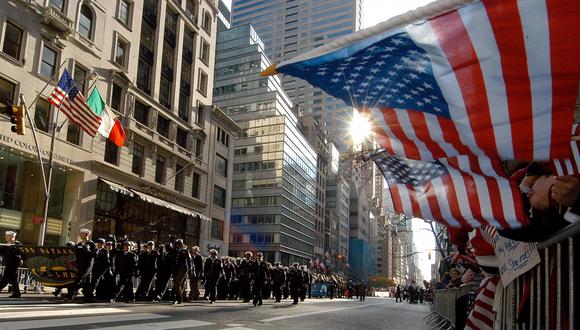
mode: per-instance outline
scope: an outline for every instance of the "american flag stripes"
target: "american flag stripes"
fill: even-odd
[[[490,330],[494,329],[494,323],[495,317],[493,309],[495,293],[501,277],[497,276],[488,276],[483,279],[479,286],[478,291],[473,306],[473,308],[470,313],[467,320],[465,329],[474,330]]]
[[[555,159],[552,164],[554,172],[559,176],[570,175],[580,175],[580,149],[579,147],[580,141],[573,139],[570,143],[570,147],[571,157],[559,159]],[[578,123],[574,123],[572,130],[572,136],[577,138],[580,137],[580,126]]]
[[[389,155],[385,150],[374,154],[370,157],[377,164],[387,180],[395,210],[411,217],[419,217],[425,219],[433,219],[452,227],[469,229],[487,225],[499,228],[518,228],[527,223],[527,218],[525,214],[520,192],[516,184],[505,177],[498,162],[493,162],[487,158],[475,158],[467,156],[460,156],[428,161],[420,161]]]
[[[78,89],[74,81],[66,69],[65,69],[57,85],[47,100],[55,106],[60,108],[65,115],[73,122],[77,124],[88,134],[93,138],[96,134],[101,123],[101,117],[91,110],[82,94]]]

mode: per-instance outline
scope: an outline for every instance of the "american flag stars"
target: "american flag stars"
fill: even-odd
[[[418,47],[406,33],[398,33],[340,62],[330,62],[317,67],[314,72],[317,80],[324,81],[331,86],[333,90],[341,90],[339,97],[350,101],[353,106],[366,105],[382,108],[398,108],[410,110],[416,110],[448,117],[448,106],[433,76],[430,62],[425,51]]]

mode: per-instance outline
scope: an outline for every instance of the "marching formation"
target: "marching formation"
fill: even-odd
[[[140,242],[136,243],[125,238],[118,240],[111,234],[108,240],[100,238],[94,242],[90,239],[91,231],[87,229],[80,229],[80,243],[69,242],[67,245],[75,248],[75,282],[66,288],[66,295],[60,287],[54,292],[55,296],[61,295],[68,301],[74,300],[81,290],[84,302],[103,301],[156,301],[169,300],[176,304],[200,299],[199,283],[203,283],[205,291],[204,299],[212,303],[219,299],[251,301],[255,307],[262,305],[263,299],[273,297],[276,303],[291,296],[294,305],[303,300],[309,295],[313,281],[313,276],[306,267],[295,263],[289,267],[283,267],[278,261],[273,265],[263,260],[263,253],[257,252],[255,256],[251,251],[246,252],[244,258],[220,257],[215,249],[209,250],[209,256],[204,260],[197,246],[188,248],[180,238],[158,246],[152,240],[141,246]],[[7,266],[1,281],[0,292],[8,283],[14,287],[12,297],[20,297],[16,273],[17,269],[21,264],[22,257],[17,255],[19,243],[15,240],[16,232],[6,232],[7,244],[2,246],[7,249],[3,255]],[[133,283],[138,283],[135,289]]]

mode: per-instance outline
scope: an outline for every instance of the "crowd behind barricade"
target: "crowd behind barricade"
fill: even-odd
[[[263,260],[263,253],[246,252],[244,258],[220,257],[215,249],[209,250],[209,257],[201,257],[199,246],[187,247],[181,239],[174,239],[164,244],[134,242],[126,238],[118,239],[112,235],[92,241],[90,229],[80,229],[80,243],[70,242],[66,245],[75,249],[75,283],[63,288],[57,288],[53,294],[68,301],[74,301],[82,290],[82,302],[105,301],[113,302],[154,301],[172,301],[175,305],[204,299],[213,304],[217,300],[240,300],[247,303],[252,302],[254,306],[262,305],[264,299],[272,298],[277,302],[291,297],[292,305],[311,297],[312,284],[324,283],[328,287],[328,298],[341,297],[352,297],[353,293],[362,301],[366,295],[366,286],[362,283],[345,282],[340,276],[311,273],[306,266],[294,263],[288,267],[278,262],[272,264]],[[10,283],[12,289],[12,298],[21,297],[17,272],[22,263],[15,232],[10,231],[5,233],[6,243],[0,246],[0,252],[5,266],[3,275],[0,281],[0,292]],[[200,283],[204,289],[204,296],[200,298]]]
[[[411,304],[424,304],[425,301],[431,301],[432,292],[428,289],[425,288],[418,285],[414,279],[408,286],[404,286],[398,285],[391,290],[392,295],[395,297],[395,302],[401,302],[406,301]]]
[[[512,171],[511,179],[518,183],[524,204],[528,212],[529,224],[517,229],[496,229],[489,227],[480,228],[470,231],[448,228],[449,240],[453,245],[453,252],[444,261],[445,269],[440,271],[440,281],[434,283],[436,290],[446,290],[470,285],[470,290],[468,294],[460,296],[456,302],[456,327],[470,329],[492,329],[499,326],[502,311],[500,305],[502,300],[503,288],[500,278],[498,259],[495,253],[494,242],[496,235],[521,242],[543,242],[559,231],[580,220],[580,178],[569,175],[557,176],[548,163],[533,162],[525,164],[519,163]],[[526,294],[519,296],[518,310],[530,305],[530,292],[526,290]],[[555,294],[547,298],[549,305],[555,305]],[[555,277],[555,267],[549,267],[549,278]],[[549,314],[550,323],[554,323],[554,315]],[[530,277],[523,274],[530,287]],[[557,288],[564,293],[567,282],[563,281],[564,290]],[[523,318],[518,322],[526,322]]]

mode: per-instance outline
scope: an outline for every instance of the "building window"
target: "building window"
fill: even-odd
[[[0,77],[0,105],[6,105],[13,104],[15,96],[16,85]]]
[[[182,165],[178,164],[176,164],[176,168],[175,179],[174,188],[176,191],[183,192],[184,182],[184,168]]]
[[[165,182],[166,172],[166,160],[165,156],[157,155],[156,163],[155,176],[155,182],[162,184]]]
[[[80,129],[79,125],[69,120],[67,130],[67,135],[66,139],[67,141],[76,145],[80,145]]]
[[[82,4],[80,13],[78,30],[79,34],[88,39],[92,39],[93,17],[93,13],[89,6],[85,5],[83,5]]]
[[[179,96],[178,113],[178,117],[184,121],[188,122],[189,116],[189,95],[183,92],[180,92]]]
[[[216,240],[223,240],[223,235],[224,221],[213,218],[212,217],[211,230],[211,239]]]
[[[48,101],[39,98],[36,103],[35,108],[34,120],[35,122],[36,128],[42,131],[47,132],[49,131],[49,124],[50,104]]]
[[[210,48],[210,47],[209,43],[202,38],[200,38],[201,42],[200,53],[200,58],[204,64],[208,65],[209,67]]]
[[[137,87],[143,91],[148,94],[151,92],[150,81],[151,83],[151,68],[152,70],[151,64],[147,63],[141,56],[138,63],[137,82]]]
[[[196,158],[201,159],[203,158],[203,140],[202,138],[198,138],[196,139],[196,143],[195,152]]]
[[[144,104],[138,101],[135,101],[134,112],[134,117],[136,121],[146,126],[148,126],[149,112],[149,108]]]
[[[130,25],[131,12],[132,4],[127,0],[120,0],[118,16],[119,20],[124,24],[129,27]]]
[[[170,120],[160,115],[158,115],[157,122],[157,133],[166,138],[168,138],[169,134]]]
[[[197,11],[196,7],[195,0],[186,0],[186,12],[190,14],[191,17],[190,17],[194,22],[196,21]]]
[[[203,126],[204,120],[204,105],[200,103],[198,103],[198,107],[197,108],[198,112],[197,114],[196,123],[201,126]]]
[[[65,0],[50,0],[49,3],[50,4],[54,6],[59,10],[62,12],[64,12]]]
[[[74,70],[73,76],[73,80],[75,81],[77,89],[82,93],[85,93],[87,84],[87,70],[82,67],[78,65],[75,65]]]
[[[107,139],[106,141],[104,159],[107,162],[116,165],[118,165],[119,157],[119,147],[109,140]]]
[[[162,75],[161,74],[160,83],[159,98],[159,102],[163,105],[168,108],[171,108],[171,87],[172,83],[166,76]]]
[[[200,69],[199,70],[198,86],[197,88],[200,93],[204,96],[207,96],[208,78],[207,74]]]
[[[216,154],[215,171],[220,175],[224,177],[227,177],[227,159],[218,154]]]
[[[202,25],[203,29],[209,34],[211,34],[212,17],[210,13],[206,11],[204,13]]]
[[[187,131],[182,129],[178,127],[176,131],[176,143],[181,147],[185,149],[187,148],[187,138],[188,134]]]
[[[225,208],[226,200],[226,190],[216,185],[214,188],[213,201],[214,205],[224,208]]]
[[[200,181],[201,177],[200,174],[196,173],[193,173],[192,176],[192,197],[197,198],[201,197],[200,196],[199,194],[200,192]]]
[[[127,66],[127,59],[129,47],[129,43],[124,39],[117,35],[117,38],[115,50],[115,56],[114,61],[120,66],[124,68],[128,67]]]
[[[42,59],[40,71],[40,74],[50,79],[51,79],[55,72],[57,63],[57,52],[52,49],[46,45],[44,45],[42,55]]]
[[[136,143],[134,143],[133,150],[132,168],[132,172],[141,176],[143,175],[144,152],[144,148],[143,146]]]
[[[216,140],[222,144],[227,147],[229,147],[229,135],[222,129],[218,127],[216,133]]]
[[[111,98],[111,103],[110,101],[111,108],[119,112],[122,112],[122,96],[123,88],[117,84],[113,83],[112,85]]]
[[[23,36],[23,30],[19,28],[13,24],[7,21],[6,25],[4,37],[4,41],[2,51],[6,54],[19,61],[20,61],[21,51],[21,47]]]

